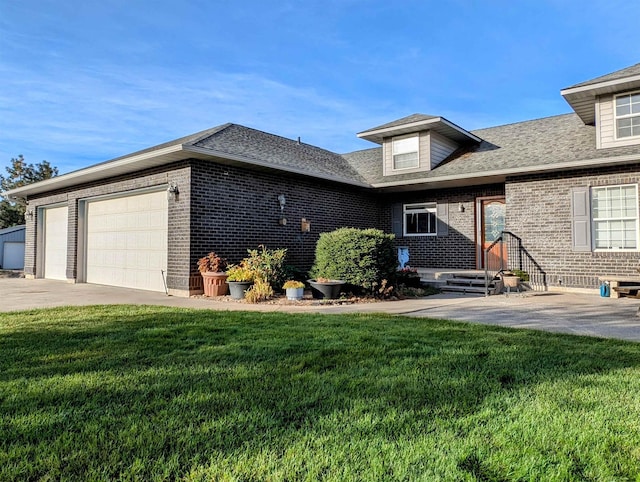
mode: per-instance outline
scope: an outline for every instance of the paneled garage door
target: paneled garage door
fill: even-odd
[[[86,267],[86,282],[156,291],[164,291],[163,273],[167,268],[167,193],[163,191],[87,202]]]
[[[44,218],[43,222],[44,228],[44,251],[43,278],[66,280],[67,246],[68,209],[65,205],[64,207],[47,208],[43,210]]]

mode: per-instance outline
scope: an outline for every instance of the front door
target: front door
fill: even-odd
[[[485,261],[484,252],[501,234],[505,227],[506,202],[503,196],[477,198],[477,237],[478,243],[477,258],[477,266],[480,268],[485,268]],[[500,256],[504,261],[504,266],[506,266],[506,260],[507,252],[505,244],[497,243],[488,254],[488,267],[491,269],[500,269]]]

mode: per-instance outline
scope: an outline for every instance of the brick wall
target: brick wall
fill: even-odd
[[[507,228],[522,239],[523,245],[547,274],[549,286],[596,288],[598,284],[598,277],[604,275],[638,276],[636,269],[640,264],[640,252],[572,252],[571,215],[571,187],[600,186],[636,183],[640,182],[640,173],[637,166],[626,166],[574,171],[570,172],[511,178],[506,181]]]
[[[374,194],[358,188],[303,177],[265,171],[252,171],[239,167],[220,165],[211,162],[192,160],[191,231],[190,247],[191,253],[192,289],[197,289],[199,281],[196,265],[198,259],[213,250],[231,262],[237,262],[247,255],[247,249],[263,244],[271,249],[285,247],[288,251],[288,263],[307,271],[313,263],[316,242],[320,233],[330,231],[339,227],[376,227],[379,222],[379,209]],[[282,215],[288,220],[285,226],[279,224],[281,213],[278,197],[281,193],[286,197],[286,204]],[[303,217],[312,223],[310,233],[301,233],[300,224]]]
[[[409,246],[410,266],[423,268],[466,269],[476,269],[476,210],[475,202],[477,197],[503,195],[505,188],[501,185],[489,185],[489,186],[422,191],[410,193],[406,193],[384,196],[385,205],[382,214],[380,228],[391,233],[391,206],[395,203],[409,203],[432,202],[448,204],[448,234],[444,236],[417,236],[401,237],[396,239],[396,246]],[[464,213],[458,210],[459,203],[464,204]]]

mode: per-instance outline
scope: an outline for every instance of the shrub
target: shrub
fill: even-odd
[[[284,282],[288,278],[286,270],[285,263],[287,249],[283,248],[272,250],[267,249],[264,245],[260,245],[257,249],[248,249],[249,256],[243,259],[242,264],[255,272],[256,277],[265,281],[274,289],[280,289]]]
[[[320,277],[332,279],[338,279],[363,290],[372,293],[381,285],[383,279],[394,279],[397,262],[393,243],[394,235],[375,229],[340,228],[331,232],[321,234],[316,247],[315,262],[310,274],[316,279]]]

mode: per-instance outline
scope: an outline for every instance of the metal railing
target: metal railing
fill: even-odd
[[[490,284],[505,271],[513,271],[518,270],[528,275],[529,280],[521,282],[528,288],[538,291],[547,291],[548,287],[546,273],[523,246],[521,238],[508,231],[502,231],[501,235],[489,246],[483,250],[483,255],[485,270],[485,295],[488,297]]]

